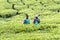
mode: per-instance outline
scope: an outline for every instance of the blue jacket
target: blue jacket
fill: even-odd
[[[24,24],[30,24],[30,19],[25,19],[24,22]]]

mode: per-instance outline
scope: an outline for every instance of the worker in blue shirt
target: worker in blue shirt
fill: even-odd
[[[28,14],[24,14],[26,15],[26,19],[24,20],[24,24],[30,24],[30,20]]]
[[[39,15],[37,15],[34,20],[33,23],[36,24],[40,24],[40,20],[39,17],[38,19]]]

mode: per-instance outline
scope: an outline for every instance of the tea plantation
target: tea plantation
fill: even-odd
[[[60,0],[0,0],[0,40],[60,40]],[[40,18],[39,16],[41,23],[37,25],[36,25],[32,23],[33,19],[34,18],[36,14],[40,14]],[[30,24],[26,25],[28,24],[23,24],[23,20],[25,19],[25,15],[26,13],[29,14],[31,22],[30,20]]]

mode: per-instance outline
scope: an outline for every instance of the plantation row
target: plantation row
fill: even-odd
[[[48,33],[31,33],[33,34],[27,33],[24,33],[20,34],[8,34],[8,37],[7,34],[3,34],[5,35],[0,36],[0,40],[9,40],[7,39],[12,40],[60,40],[60,36],[59,38],[60,35],[57,35],[53,34],[55,35]]]
[[[52,28],[58,28],[60,26],[60,24],[41,24],[41,25],[32,25],[31,23],[30,25],[21,25],[21,24],[14,24],[12,25],[12,23],[8,24],[7,25],[5,24],[5,25],[1,25],[1,27],[0,27],[0,34],[3,34],[3,33],[20,33],[20,32],[33,32],[33,31],[37,31],[37,30],[47,30],[47,31],[50,31],[50,29],[52,29]],[[31,26],[30,26],[31,25]]]
[[[0,4],[0,9],[9,9],[20,10],[29,8],[33,10],[43,10],[44,9],[54,11],[58,11],[60,8],[60,4],[54,4],[56,3],[52,4],[48,4],[50,3],[42,5],[39,3],[38,2],[34,4],[30,5],[25,5],[18,3],[20,4],[12,4],[5,2],[7,3],[3,2],[5,3],[0,3],[1,5]]]
[[[60,3],[60,0],[48,0],[50,1],[47,0],[31,0],[33,1],[28,0],[0,0],[0,2],[16,2],[14,3],[18,2],[16,3],[21,2],[29,2],[30,1],[30,3],[35,2],[35,1],[40,2],[40,1],[43,2],[49,2],[49,1],[56,3]]]
[[[45,30],[39,31],[40,30],[33,32],[27,32],[15,33],[16,34],[9,33],[7,32],[2,35],[0,35],[0,40],[60,40],[60,34],[59,36],[60,32],[60,29],[59,31],[60,28],[57,29],[58,28],[52,28],[52,30],[51,28],[49,32],[45,32],[48,30],[44,31]]]
[[[60,12],[58,13],[59,12],[55,12],[47,10],[39,10],[41,11],[36,10],[38,11],[34,10],[36,11],[30,9],[26,9],[18,11],[17,10],[9,9],[3,9],[5,10],[1,10],[0,13],[0,17],[3,18],[7,18],[18,15],[22,16],[20,15],[24,16],[26,13],[29,14],[29,15],[32,19],[36,14],[40,14],[40,17],[43,17],[49,15],[50,16],[58,14],[60,14]],[[43,11],[44,11],[44,12],[43,13]]]
[[[42,16],[40,17],[48,15],[53,15],[57,14],[60,10],[59,7],[60,9],[60,4],[50,4],[46,7],[45,7],[41,5],[40,6],[38,2],[32,5],[28,5],[30,6],[25,5],[15,4],[15,5],[8,3],[1,3],[0,10],[1,8],[0,13],[0,17],[3,18],[8,18],[14,16],[16,16],[18,13],[18,15],[22,14],[26,14],[26,13],[30,15],[32,19],[33,16],[34,18],[34,15],[38,13],[39,14]]]
[[[1,3],[0,7],[1,11],[0,9],[0,17],[3,18],[8,18],[14,16],[16,16],[18,13],[18,15],[22,14],[26,14],[26,13],[30,15],[32,19],[33,16],[34,18],[34,15],[38,13],[39,14],[42,16],[50,15],[53,14],[53,15],[59,12],[60,12],[60,4],[58,4],[57,5],[57,1],[59,3],[59,0],[55,1],[57,0],[48,0],[50,1],[46,0],[31,0],[33,1],[27,0],[0,0],[0,5]]]
[[[14,10],[22,10],[23,9],[29,8],[33,10],[43,10],[43,9],[48,9],[48,10],[57,11],[60,9],[60,4],[56,4],[56,3],[54,3],[55,1],[54,0],[49,0],[49,1],[48,0],[45,0],[45,1],[44,0],[32,0],[31,2],[30,0],[8,0],[9,2],[7,2],[7,0],[0,1],[0,4],[1,4],[0,9],[14,9]],[[5,2],[6,1],[6,2]],[[53,2],[54,1],[54,2]],[[25,5],[24,5],[25,4]]]
[[[60,40],[60,0],[0,0],[0,40]],[[40,14],[40,18],[39,16],[41,23],[37,25],[34,25],[32,22],[35,17],[36,14]],[[24,25],[26,24],[23,24],[23,22],[25,18],[25,14],[28,14],[30,19],[30,24],[27,25],[28,24]]]

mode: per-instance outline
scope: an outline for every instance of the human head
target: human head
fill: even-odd
[[[38,19],[38,17],[34,17],[37,19]]]
[[[28,19],[29,15],[28,17],[28,14],[24,14],[26,15],[26,19]]]

